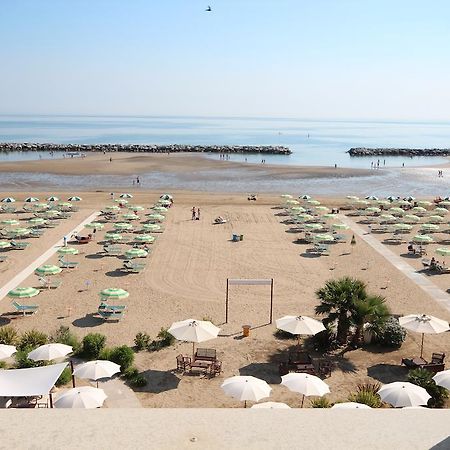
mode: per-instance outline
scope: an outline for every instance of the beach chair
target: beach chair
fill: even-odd
[[[8,213],[12,213],[16,212],[16,207],[14,206],[10,206],[11,205],[7,206],[2,206],[1,211],[1,212]]]
[[[134,273],[138,273],[142,271],[146,266],[145,264],[139,263],[135,263],[131,261],[124,261],[123,267],[121,269],[122,271]]]
[[[11,249],[18,250],[24,250],[31,244],[27,242],[25,242],[12,240],[10,243],[11,247]]]
[[[98,308],[98,311],[107,311],[118,312],[123,311],[127,308],[126,307],[125,305],[109,305],[105,302],[101,302]]]
[[[222,362],[218,360],[215,360],[209,367],[209,375],[211,378],[217,376],[218,374],[219,376],[222,371]]]
[[[61,280],[57,278],[47,279],[43,277],[40,277],[39,280],[40,285],[44,288],[49,289],[55,289],[62,285],[62,280]]]
[[[190,357],[181,354],[176,357],[177,365],[177,371],[183,373],[190,370],[192,361]]]
[[[2,255],[1,257],[0,255],[0,263],[3,262],[5,262],[7,260],[7,256],[6,255]]]
[[[103,250],[108,256],[118,256],[122,254],[122,252],[120,248],[119,247],[111,246],[105,246],[104,245]]]
[[[112,320],[120,321],[123,317],[124,315],[124,311],[101,310],[100,310],[98,310],[98,313],[101,318],[106,321],[111,319]]]
[[[31,315],[37,312],[37,311],[39,307],[38,305],[24,305],[20,304],[16,301],[13,301],[12,304],[16,311],[19,312],[23,313],[23,317],[24,316],[28,313]]]
[[[30,237],[34,238],[38,238],[42,236],[44,234],[44,230],[32,229],[31,230],[29,236]]]
[[[79,262],[77,262],[65,261],[64,259],[60,258],[59,261],[59,266],[62,268],[68,268],[70,269],[77,268],[79,264]]]

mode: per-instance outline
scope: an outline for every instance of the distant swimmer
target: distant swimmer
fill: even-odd
[[[208,5],[208,6],[205,11],[210,12],[212,12],[211,6]]]

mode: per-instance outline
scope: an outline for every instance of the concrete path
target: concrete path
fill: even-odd
[[[125,385],[123,381],[119,379],[111,379],[104,381],[99,381],[98,387],[103,389],[108,398],[106,400],[106,404],[108,408],[141,408],[142,406],[139,400],[133,390],[126,385]]]
[[[412,266],[405,262],[403,258],[394,253],[372,235],[365,230],[348,217],[344,216],[339,216],[341,222],[349,226],[356,235],[363,240],[381,255],[406,276],[443,307],[450,311],[450,295],[446,292],[437,286],[425,276],[419,273]]]
[[[0,300],[4,298],[10,290],[14,289],[19,286],[22,282],[32,274],[36,268],[44,264],[51,256],[55,254],[60,247],[63,246],[64,240],[63,238],[59,240],[43,254],[18,274],[14,277],[0,289]],[[76,234],[88,223],[92,222],[101,212],[94,212],[88,217],[79,224],[73,230],[66,234],[66,236],[71,236],[72,234]]]

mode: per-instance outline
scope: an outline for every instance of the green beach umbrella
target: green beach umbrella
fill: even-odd
[[[133,198],[133,195],[129,193],[121,193],[119,197],[123,199],[123,198],[127,199],[128,198]]]
[[[349,195],[345,197],[350,200],[355,201],[359,200],[359,197],[351,195]]]
[[[329,208],[325,206],[319,206],[315,207],[315,209],[316,211],[327,212],[329,211]]]
[[[412,229],[412,226],[408,224],[404,223],[397,223],[393,225],[393,228],[397,230],[408,231]]]
[[[287,199],[285,203],[289,205],[297,205],[300,203],[297,200],[293,199]]]
[[[40,217],[36,217],[29,219],[27,223],[34,226],[39,225],[41,225],[45,223],[46,222],[44,218]]]
[[[336,230],[345,230],[349,229],[349,226],[345,225],[347,224],[339,223],[334,223],[333,225],[332,223],[332,228]]]
[[[440,216],[436,215],[431,215],[433,216],[428,217],[427,221],[429,222],[427,223],[442,223],[444,220],[444,218]]]
[[[313,216],[308,214],[298,214],[297,216],[296,214],[296,219],[300,221],[307,221],[313,219]]]
[[[39,198],[33,197],[27,197],[24,201],[27,203],[38,202],[39,200]]]
[[[162,221],[166,218],[163,215],[159,214],[148,214],[147,216],[149,220],[160,221]]]
[[[41,290],[31,287],[18,287],[14,289],[9,291],[7,295],[11,298],[31,298],[39,294]]]
[[[55,196],[51,196],[46,199],[49,202],[55,202],[59,201],[59,198]]]
[[[102,229],[104,228],[104,224],[99,222],[92,222],[85,225],[85,228],[96,229]]]
[[[173,196],[171,194],[165,193],[160,196],[160,199],[167,200],[172,200],[173,198]]]
[[[387,200],[378,200],[377,203],[379,205],[386,206],[390,205],[390,202]]]
[[[292,199],[293,197],[292,195],[288,194],[282,194],[280,197],[284,199]]]
[[[291,211],[295,213],[300,213],[305,212],[305,209],[303,207],[299,206],[294,206],[290,208],[290,212]]]
[[[319,206],[321,203],[319,201],[315,200],[308,200],[307,203],[313,206]]]
[[[77,255],[79,252],[79,250],[75,248],[71,247],[62,247],[57,250],[58,254],[67,255],[65,254]]]
[[[336,215],[335,214],[327,213],[322,216],[322,217],[326,219],[334,219]]]
[[[15,230],[14,228],[14,233],[19,236],[25,236],[31,233],[31,230],[28,228],[16,228]]]
[[[319,230],[323,228],[324,227],[320,224],[316,223],[307,223],[309,224],[305,224],[305,228],[312,230]]]
[[[396,207],[392,207],[387,211],[394,215],[401,215],[405,214],[405,212],[402,208]]]
[[[432,205],[432,202],[425,200],[420,200],[416,203],[421,207],[428,206]]]
[[[409,222],[416,223],[420,221],[421,219],[420,217],[415,215],[409,214],[408,214],[404,216],[403,219],[405,222]]]
[[[82,198],[78,196],[72,196],[68,198],[68,201],[73,202],[77,202],[82,201]]]
[[[334,241],[334,237],[330,234],[318,234],[314,236],[314,240],[324,242],[330,242]]]
[[[122,235],[121,235],[117,233],[106,233],[104,237],[105,240],[117,241],[122,239]]]
[[[48,217],[55,217],[60,215],[60,212],[55,210],[47,210],[49,211],[45,211],[43,214]]]
[[[11,246],[9,242],[7,241],[0,241],[0,249],[10,248],[9,247]]]
[[[421,229],[427,231],[435,231],[439,230],[439,225],[429,223],[425,223],[421,225]]]
[[[59,267],[54,265],[43,265],[35,269],[35,274],[41,276],[51,275],[55,275],[61,273],[62,271],[63,270]]]
[[[43,210],[49,208],[49,205],[46,203],[37,203],[32,206],[37,210]]]
[[[154,242],[155,238],[156,237],[149,235],[144,235],[146,234],[138,236],[135,239],[135,241],[139,242],[150,243]]]
[[[379,216],[379,219],[382,221],[396,221],[397,219],[396,217],[390,214],[383,214]]]
[[[102,290],[99,295],[104,300],[117,300],[124,299],[129,297],[129,293],[127,291],[120,288],[109,288]]]
[[[151,209],[156,212],[160,213],[163,212],[167,212],[168,210],[168,209],[162,206],[153,206]]]
[[[122,217],[123,219],[128,220],[138,220],[139,218],[139,216],[135,214],[129,213],[131,214],[123,214]]]
[[[64,201],[61,202],[60,203],[59,201],[58,206],[67,207],[71,207],[73,206],[72,203]]]
[[[108,211],[116,211],[120,209],[117,205],[109,205],[111,206],[106,206],[104,209]]]
[[[446,215],[448,212],[448,210],[444,208],[436,207],[438,208],[435,208],[432,212],[433,214],[442,215]]]
[[[117,203],[120,203],[126,205],[124,204],[128,204],[128,200],[127,200],[124,198],[121,198],[113,200]]]
[[[125,256],[130,259],[135,258],[140,258],[148,256],[148,252],[143,249],[137,248],[131,248],[125,252]]]
[[[441,247],[436,249],[436,253],[443,256],[449,256],[450,254],[450,248]]]
[[[14,219],[5,219],[0,222],[0,224],[8,226],[16,226],[20,224],[20,222],[18,220]]]
[[[368,201],[360,199],[359,199],[354,202],[354,203],[358,205],[368,205],[369,203]]]
[[[161,226],[157,224],[143,224],[142,227],[144,231],[157,231],[161,229]]]
[[[450,202],[449,200],[446,200],[439,202],[439,206],[450,206]]]
[[[421,213],[426,213],[427,211],[426,209],[420,206],[416,206],[418,207],[413,207],[411,210],[411,212],[416,213],[414,214]]]
[[[6,197],[1,200],[2,203],[13,203],[17,201],[14,198],[10,197]]]
[[[172,203],[168,200],[164,200],[160,199],[157,203],[160,205],[165,206],[170,206],[171,204]]]
[[[371,213],[377,213],[381,212],[380,208],[376,207],[369,207],[365,209],[366,212]]]
[[[129,205],[126,207],[130,210],[135,212],[139,211],[143,211],[146,209],[142,206],[138,205]]]
[[[129,223],[121,222],[119,222],[114,224],[114,229],[119,230],[128,230],[132,229],[132,225]]]
[[[431,236],[427,235],[416,235],[411,239],[415,242],[424,243],[430,243],[434,242],[433,238]]]

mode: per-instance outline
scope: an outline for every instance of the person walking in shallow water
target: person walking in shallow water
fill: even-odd
[[[196,220],[200,220],[200,208],[197,208],[197,215]]]
[[[195,220],[196,218],[196,210],[195,206],[193,206],[191,212],[192,210],[192,220]]]

